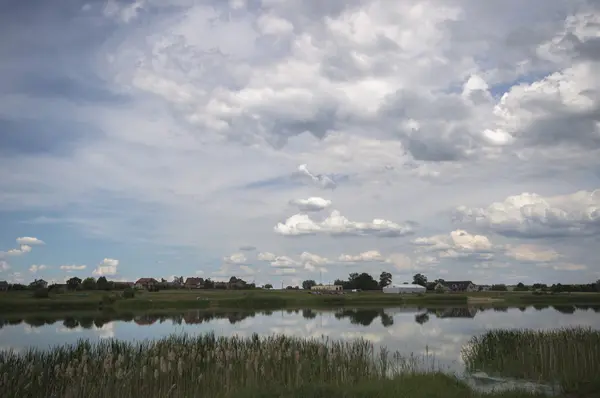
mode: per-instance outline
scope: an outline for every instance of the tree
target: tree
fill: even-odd
[[[96,281],[97,289],[102,290],[110,290],[110,284],[104,276],[100,276]]]
[[[380,274],[379,283],[379,287],[382,288],[383,288],[391,284],[392,282],[392,276],[389,272],[385,272],[385,271]]]
[[[316,282],[313,280],[306,280],[302,282],[302,288],[305,290],[312,290],[310,289],[314,286],[316,286]]]
[[[424,287],[428,286],[427,285],[427,277],[420,273],[413,275],[413,284],[420,285]]]
[[[600,280],[599,278],[596,282],[595,286],[597,291],[600,292]]]
[[[71,290],[75,290],[81,285],[82,281],[80,278],[76,277],[73,277],[68,280],[67,281],[67,287]]]
[[[274,287],[270,284],[265,284],[264,287],[264,289],[271,289]]]
[[[85,290],[92,290],[96,289],[96,282],[95,278],[91,277],[87,277],[89,278],[84,279],[82,283],[82,288]]]

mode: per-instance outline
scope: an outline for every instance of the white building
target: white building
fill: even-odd
[[[424,293],[426,292],[426,288],[420,285],[412,284],[403,284],[401,285],[390,285],[383,288],[383,293],[398,294],[407,294]]]
[[[343,289],[344,288],[340,285],[318,285],[311,287],[311,290],[316,291],[342,291]]]

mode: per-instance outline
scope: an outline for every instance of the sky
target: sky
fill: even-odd
[[[142,277],[200,276],[220,280],[235,276],[257,284],[296,285],[309,278],[325,284],[353,272],[392,273],[394,283],[410,282],[417,272],[431,279],[471,280],[477,283],[590,283],[600,278],[597,248],[600,241],[600,4],[598,0],[486,0],[327,0],[177,0],[22,2],[10,0],[0,4],[0,167],[0,280],[26,284],[36,278],[61,282],[73,276],[132,281]]]

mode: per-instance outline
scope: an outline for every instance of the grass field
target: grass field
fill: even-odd
[[[417,358],[405,358],[385,350],[375,352],[371,343],[363,340],[348,342],[297,339],[283,336],[239,338],[215,338],[212,334],[198,337],[174,336],[155,341],[131,343],[109,340],[93,343],[84,340],[73,346],[61,346],[45,351],[32,350],[24,353],[0,352],[0,389],[5,397],[126,397],[212,397],[216,398],[277,397],[301,397],[460,398],[510,398],[541,397],[543,395],[517,391],[491,394],[477,393],[453,376],[440,373],[436,369],[415,371]]]
[[[312,295],[305,291],[227,290],[169,290],[157,292],[137,292],[135,298],[123,299],[120,292],[88,291],[61,293],[51,293],[49,298],[34,298],[32,292],[10,292],[0,293],[0,313],[32,311],[62,311],[95,310],[109,308],[117,310],[199,309],[206,308],[237,309],[328,308],[348,306],[365,306],[374,305],[383,306],[406,305],[465,305],[470,301],[478,305],[499,305],[542,304],[589,304],[600,303],[600,294],[586,293],[535,295],[531,293],[495,292],[483,292],[463,294],[445,294],[429,293],[417,295],[395,295],[378,292],[363,292],[340,295]]]

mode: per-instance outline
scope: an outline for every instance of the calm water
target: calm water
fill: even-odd
[[[490,329],[499,328],[518,328],[547,329],[579,325],[600,329],[600,306],[559,306],[543,308],[501,308],[497,309],[455,308],[426,309],[404,308],[325,310],[291,310],[260,312],[220,312],[188,311],[165,315],[132,315],[84,317],[75,314],[71,317],[56,319],[35,317],[20,319],[0,317],[0,349],[22,350],[28,347],[46,348],[53,345],[76,342],[79,338],[97,339],[113,337],[126,340],[155,339],[174,333],[187,333],[192,335],[210,332],[225,336],[249,336],[254,333],[265,335],[282,333],[291,336],[342,339],[363,338],[394,351],[417,354],[430,353],[441,365],[454,366],[460,363],[460,351],[472,336],[481,334]]]
[[[222,312],[188,311],[166,315],[128,315],[93,317],[74,314],[61,320],[40,317],[20,319],[0,317],[0,350],[12,349],[20,351],[30,347],[46,348],[58,344],[73,343],[82,338],[94,340],[105,338],[115,338],[127,340],[155,339],[175,333],[186,333],[192,335],[212,332],[220,336],[249,336],[256,332],[261,335],[282,334],[300,337],[347,339],[362,338],[372,341],[376,347],[385,346],[392,351],[398,351],[405,355],[427,356],[425,367],[435,366],[453,372],[461,373],[463,369],[461,350],[472,336],[481,334],[490,329],[507,328],[550,329],[573,326],[585,326],[600,330],[600,306],[567,306],[482,309],[474,308],[446,308],[440,309],[404,308],[324,310],[290,310],[262,312]]]

